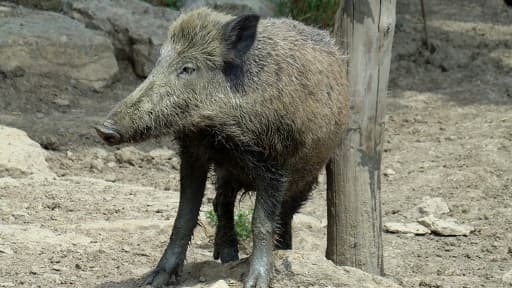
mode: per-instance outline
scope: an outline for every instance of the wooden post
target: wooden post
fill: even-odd
[[[391,55],[392,40],[394,32],[396,0],[341,0],[335,23],[335,35],[339,45],[348,53],[348,73],[350,100],[350,113],[349,124],[342,142],[327,167],[328,203],[328,225],[326,257],[337,264],[355,267],[377,275],[383,275],[382,221],[381,216],[380,185],[380,173],[384,126],[384,111]]]

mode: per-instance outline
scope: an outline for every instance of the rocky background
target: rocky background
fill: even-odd
[[[130,93],[151,70],[170,23],[181,13],[177,10],[151,5],[166,1],[113,0],[17,0],[0,3],[0,287],[137,287],[141,276],[155,265],[167,242],[178,203],[178,159],[168,138],[160,138],[139,145],[114,148],[104,146],[90,128],[102,120],[115,103]],[[356,269],[335,266],[323,258],[326,237],[325,180],[323,174],[310,201],[294,219],[294,251],[275,253],[275,287],[512,287],[512,85],[512,10],[500,0],[426,0],[432,48],[429,52],[422,44],[422,26],[418,1],[398,0],[398,14],[390,78],[383,167],[384,250],[386,279],[369,275]],[[215,229],[207,219],[214,193],[209,183],[198,227],[190,247],[181,287],[240,287],[247,261],[224,266],[212,260],[212,237]],[[266,16],[279,15],[279,4],[263,0],[188,0],[181,2],[183,9],[206,5],[232,13],[256,12]],[[250,209],[253,199],[247,197],[236,208],[242,210]],[[250,254],[250,240],[240,244],[243,256]]]

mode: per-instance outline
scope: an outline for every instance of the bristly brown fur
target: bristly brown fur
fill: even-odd
[[[290,233],[291,218],[308,196],[320,171],[334,152],[341,139],[347,123],[348,97],[344,56],[327,33],[289,19],[261,19],[254,15],[252,24],[258,22],[254,43],[245,55],[235,61],[226,44],[224,30],[226,23],[236,18],[204,8],[181,15],[171,26],[159,60],[149,77],[129,96],[112,111],[110,119],[122,133],[125,141],[145,139],[152,136],[173,135],[183,150],[191,150],[216,168],[229,182],[225,189],[234,191],[234,196],[239,190],[269,191],[281,192],[260,198],[260,205],[271,211],[259,212],[255,219],[266,213],[268,218],[281,210],[279,225],[285,233]],[[217,210],[232,209],[232,199],[217,200]],[[281,248],[291,247],[291,234],[281,236]],[[185,68],[196,72],[185,78],[179,73]],[[258,226],[261,233],[276,227]]]

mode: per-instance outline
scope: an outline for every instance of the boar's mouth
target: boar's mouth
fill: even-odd
[[[122,142],[122,137],[120,131],[114,125],[112,121],[108,120],[101,125],[98,125],[94,127],[99,137],[106,143],[111,146],[121,144]]]
[[[117,145],[128,142],[141,142],[147,139],[151,136],[151,131],[152,131],[151,127],[147,126],[137,132],[130,134],[132,135],[127,135],[123,134],[119,128],[117,128],[111,120],[106,120],[102,125],[98,125],[94,127],[99,137],[107,144],[111,146]]]

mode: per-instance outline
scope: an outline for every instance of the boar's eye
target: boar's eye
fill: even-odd
[[[188,76],[192,74],[196,71],[196,68],[194,66],[190,65],[185,65],[179,70],[178,75],[180,77],[184,77]]]

